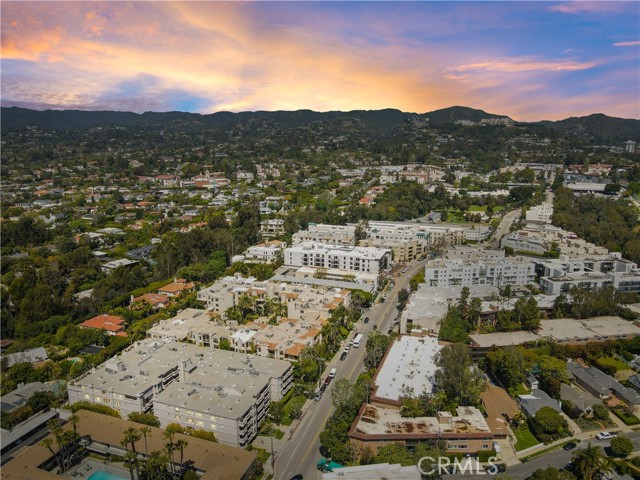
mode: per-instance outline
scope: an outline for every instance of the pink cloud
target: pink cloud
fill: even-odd
[[[628,41],[626,42],[617,42],[612,45],[618,47],[623,47],[636,46],[640,45],[640,41]]]
[[[632,3],[634,2],[611,1],[603,1],[593,2],[578,0],[567,3],[562,3],[548,7],[547,11],[571,14],[588,13],[597,13],[618,12],[623,11],[628,8],[628,3]]]
[[[555,61],[533,61],[527,60],[510,59],[499,61],[487,61],[461,65],[447,69],[446,78],[458,79],[466,76],[467,73],[499,72],[512,73],[541,71],[546,72],[577,71],[580,70],[585,70],[596,66],[600,63],[595,61],[585,62],[580,62],[571,60]]]

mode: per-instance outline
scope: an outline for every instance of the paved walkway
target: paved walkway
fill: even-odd
[[[541,444],[526,450],[524,453],[519,453],[514,457],[509,457],[510,464],[505,459],[504,462],[508,465],[513,465],[519,463],[520,459],[555,446],[566,444],[571,438],[584,442],[590,442],[595,440],[595,436],[598,432],[607,431],[605,429],[582,432],[574,421],[570,421],[570,424],[576,433],[571,437],[567,437],[548,444]],[[624,425],[621,421],[616,424],[622,423],[622,426],[610,429],[616,431],[619,433],[628,433],[633,432],[632,427]],[[610,412],[610,417],[615,420],[620,420],[611,413]]]

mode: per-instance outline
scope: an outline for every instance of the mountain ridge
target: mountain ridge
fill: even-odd
[[[319,112],[307,109],[293,110],[232,112],[224,111],[207,114],[174,111],[168,112],[148,112],[140,113],[102,110],[98,111],[82,110],[34,110],[21,107],[1,107],[2,131],[32,126],[52,130],[83,130],[97,127],[166,125],[177,121],[198,124],[204,127],[229,127],[253,120],[267,120],[275,122],[279,127],[286,128],[308,125],[321,121],[354,121],[361,122],[363,128],[384,129],[396,127],[415,119],[429,119],[429,124],[433,126],[443,125],[462,120],[474,122],[489,118],[511,118],[506,115],[501,115],[463,106],[454,106],[423,113],[402,112],[396,109],[337,111]],[[613,117],[600,113],[596,113],[587,116],[575,117],[554,121],[545,120],[536,122],[513,122],[519,125],[541,125],[557,133],[571,137],[586,138],[598,141],[640,140],[640,120]]]

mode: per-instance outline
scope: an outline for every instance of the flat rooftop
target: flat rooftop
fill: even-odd
[[[251,390],[259,378],[281,377],[290,366],[289,362],[280,360],[203,347],[172,341],[167,342],[150,339],[145,339],[130,346],[119,355],[107,361],[69,384],[86,385],[136,397],[156,385],[160,384],[164,377],[175,371],[182,362],[186,363],[186,383],[202,384],[205,388],[215,388],[219,386],[240,392]],[[168,386],[169,392],[173,386]]]
[[[463,286],[443,286],[433,287],[426,284],[421,284],[418,289],[412,294],[402,315],[404,318],[412,320],[414,326],[419,326],[434,331],[438,331],[438,323],[446,313],[450,303],[455,302],[459,299]],[[468,286],[470,293],[470,298],[489,298],[497,295],[499,290],[495,287],[490,285],[473,285]]]
[[[305,241],[294,246],[287,248],[287,251],[293,251],[305,253],[310,253],[331,254],[343,256],[351,256],[360,258],[375,259],[380,259],[391,252],[389,251],[391,250],[374,247],[347,246],[326,244],[315,242]]]
[[[568,319],[542,320],[540,323],[540,328],[537,332],[539,336],[558,341],[566,341],[570,340],[583,341],[605,337],[610,337],[634,335],[640,335],[640,328],[632,322],[628,321],[616,316],[606,316],[582,320]]]
[[[432,393],[434,377],[436,371],[435,358],[442,347],[434,337],[421,337],[403,336],[393,342],[376,374],[374,381],[376,388],[375,397],[396,401],[400,399],[405,388],[412,388],[416,396],[424,392]]]
[[[366,405],[361,414],[356,420],[354,432],[369,435],[391,436],[398,435],[436,435],[459,434],[492,434],[481,412],[476,407],[457,407],[457,416],[453,416],[447,412],[440,412],[441,417],[420,417],[410,418],[401,416],[399,410],[378,407],[371,405]]]
[[[533,342],[541,340],[539,336],[532,332],[526,331],[515,331],[511,332],[505,332],[485,334],[481,334],[469,335],[473,343],[472,347],[481,348],[502,347],[520,345],[529,342]]]

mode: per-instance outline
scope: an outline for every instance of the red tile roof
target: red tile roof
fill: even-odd
[[[121,317],[104,314],[103,315],[99,315],[79,324],[80,327],[101,329],[113,332],[117,332],[124,331],[124,324],[123,326],[125,320]]]

